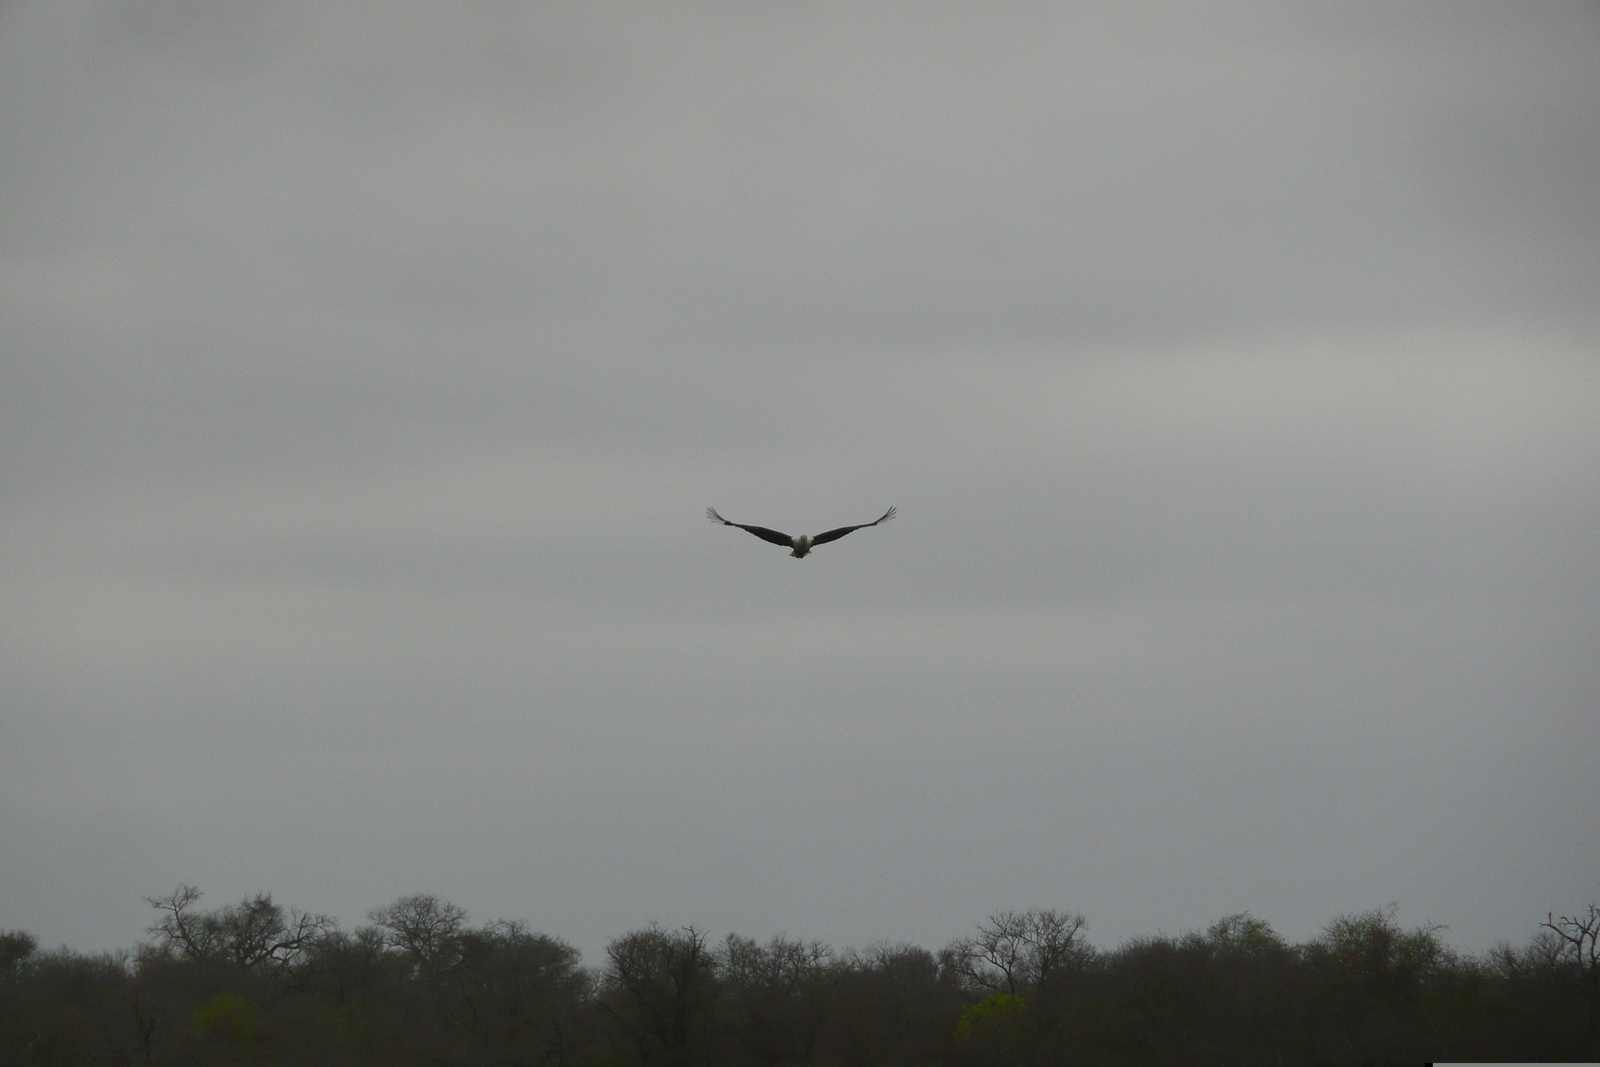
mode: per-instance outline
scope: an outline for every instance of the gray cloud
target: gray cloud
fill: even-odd
[[[1597,798],[1572,740],[1593,725],[1600,433],[1596,89],[1600,32],[1592,7],[1447,4],[1094,12],[1047,5],[968,11],[853,4],[788,9],[321,3],[142,3],[9,6],[0,47],[0,412],[4,702],[0,709],[0,922],[87,947],[129,942],[144,923],[139,897],[191,879],[218,896],[262,889],[349,920],[404,892],[441,891],[482,917],[518,915],[594,949],[649,918],[830,938],[943,940],[997,907],[1082,907],[1103,940],[1250,908],[1300,937],[1333,914],[1395,899],[1476,949],[1594,893],[1585,819]],[[796,562],[699,512],[802,530],[869,518],[893,502],[904,517]]]

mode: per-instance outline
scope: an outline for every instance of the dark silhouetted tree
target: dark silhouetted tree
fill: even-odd
[[[16,977],[21,971],[24,964],[37,948],[37,941],[32,935],[20,930],[0,932],[0,980]]]
[[[1049,909],[998,912],[979,925],[979,934],[956,943],[954,947],[963,974],[971,983],[991,993],[1004,993],[1015,996],[1034,993],[1047,987],[1093,954],[1081,937],[1088,924],[1082,915]]]
[[[240,902],[207,912],[193,908],[203,894],[194,887],[183,883],[166,897],[145,899],[162,915],[148,930],[161,944],[192,960],[233,965],[246,970],[283,971],[293,966],[316,938],[333,930],[333,921],[324,915],[287,911],[275,903],[270,894],[259,893]]]
[[[530,931],[521,922],[495,921],[478,930],[465,930],[456,935],[460,953],[450,988],[463,1000],[478,1051],[487,1061],[495,1049],[526,1063],[547,1062],[562,1064],[573,1062],[588,1033],[583,1010],[590,996],[590,977],[578,966],[580,954],[574,947],[554,938]]]
[[[457,961],[461,950],[460,937],[468,916],[465,910],[432,894],[417,894],[400,898],[390,905],[372,910],[368,918],[385,932],[389,944],[403,952],[428,976],[437,977]]]
[[[771,1067],[781,1064],[811,1062],[816,1042],[821,1010],[818,992],[828,979],[833,951],[819,941],[804,942],[776,936],[764,944],[729,933],[719,955],[723,1008],[723,1025],[729,1035],[733,1061]]]
[[[1337,918],[1325,926],[1322,936],[1304,950],[1319,991],[1314,1003],[1317,1012],[1316,1047],[1320,1056],[1337,1061],[1396,1062],[1434,1059],[1421,1046],[1422,1031],[1418,1027],[1430,981],[1455,961],[1438,935],[1444,926],[1429,924],[1405,931],[1395,920],[1396,904]]]
[[[668,932],[655,925],[614,940],[606,947],[608,962],[600,1004],[647,1066],[682,1067],[707,1060],[712,1039],[710,1023],[717,982],[717,959],[707,947],[705,934],[691,926]]]
[[[1550,912],[1541,929],[1552,935],[1546,942],[1551,962],[1557,970],[1570,971],[1586,1003],[1586,1039],[1588,1054],[1600,1060],[1600,906],[1589,904],[1586,914],[1558,917]]]
[[[827,989],[829,1016],[820,1043],[819,1061],[888,1066],[934,1063],[948,1052],[960,1013],[969,1000],[960,983],[962,978],[949,952],[937,956],[923,947],[901,942],[881,942],[843,956]]]

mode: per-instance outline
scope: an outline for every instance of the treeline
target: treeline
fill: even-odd
[[[114,955],[41,950],[26,932],[0,933],[0,1064],[281,1065],[675,1065],[791,1065],[1331,1064],[1600,1059],[1600,908],[1549,920],[1524,947],[1503,944],[1481,958],[1454,953],[1435,927],[1401,928],[1391,907],[1335,919],[1311,942],[1294,946],[1248,913],[1224,918],[1202,933],[1139,938],[1107,951],[1087,942],[1083,916],[1048,909],[998,913],[938,952],[900,942],[838,952],[816,940],[711,938],[696,927],[638,929],[611,942],[599,967],[585,968],[573,946],[509,920],[471,926],[463,909],[429,894],[405,897],[370,913],[368,925],[345,932],[326,916],[285,908],[265,894],[207,911],[192,886],[155,899],[150,941]]]

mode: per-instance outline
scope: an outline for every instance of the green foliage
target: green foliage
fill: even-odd
[[[1028,1005],[1023,997],[1007,993],[993,993],[963,1010],[956,1026],[956,1035],[960,1040],[988,1043],[1013,1043],[1020,1039]]]
[[[234,993],[226,993],[203,1002],[193,1013],[193,1024],[197,1033],[204,1039],[224,1043],[244,1043],[256,1039],[262,1032],[261,1012],[256,1004],[242,996]]]

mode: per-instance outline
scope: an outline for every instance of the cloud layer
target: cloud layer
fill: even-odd
[[[259,889],[353,920],[404,892],[438,891],[482,917],[521,916],[586,948],[649,919],[852,941],[888,936],[937,944],[999,907],[1081,908],[1102,941],[1249,909],[1302,937],[1331,915],[1393,900],[1475,949],[1594,896],[1593,779],[1579,741],[1595,724],[1600,425],[1599,22],[1592,7],[1446,4],[1081,11],[1064,6],[910,10],[890,3],[785,8],[128,0],[0,8],[0,449],[0,671],[0,923],[86,947],[129,943],[145,921],[138,898],[189,880],[224,898]],[[705,526],[702,509],[799,532],[869,519],[892,502],[903,517],[795,561],[738,531]]]

